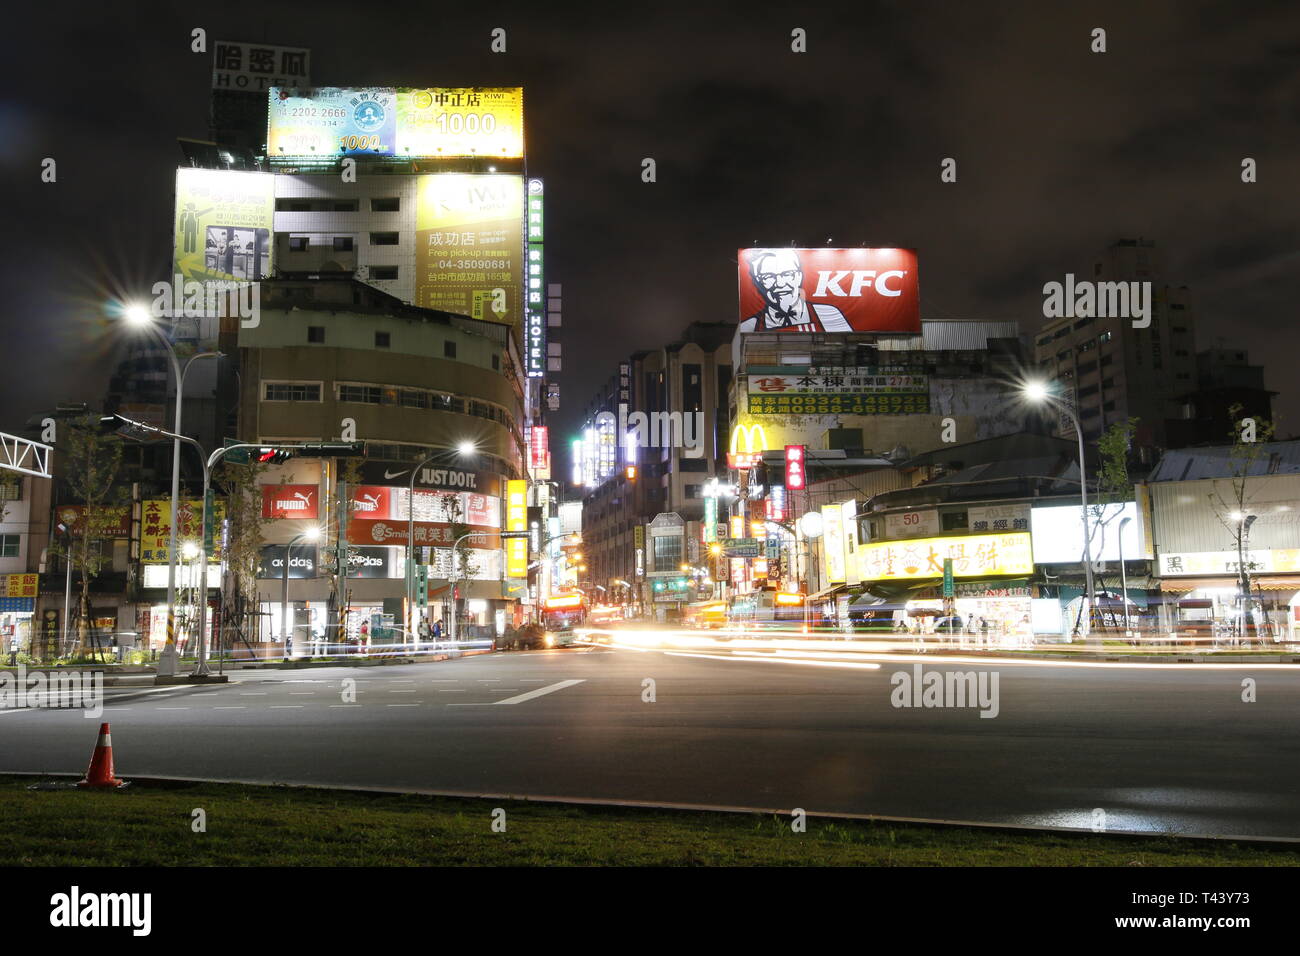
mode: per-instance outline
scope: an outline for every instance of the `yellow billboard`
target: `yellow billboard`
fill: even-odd
[[[271,270],[274,203],[274,174],[258,172],[182,168],[177,171],[176,187],[173,273],[186,281],[230,280],[257,281],[269,275]]]
[[[508,480],[507,488],[506,531],[527,531],[527,480]],[[506,550],[506,577],[511,578],[526,578],[528,569],[528,538],[509,538],[505,540]]]
[[[149,499],[142,502],[140,559],[143,564],[169,564],[171,514],[171,499]],[[202,545],[202,500],[183,500],[178,503],[181,517],[177,529],[177,541],[179,549],[189,545],[197,547]],[[219,561],[221,557],[221,528],[225,515],[224,501],[216,500],[214,523],[216,530],[213,553],[209,556],[212,561]],[[178,563],[183,563],[187,559],[183,553],[177,556]]]
[[[1017,533],[925,538],[886,542],[859,544],[856,550],[859,576],[864,581],[933,578],[942,578],[944,558],[952,558],[954,577],[967,577],[1029,574],[1033,572],[1032,541],[1030,533]]]
[[[520,320],[523,267],[524,178],[512,175],[432,174],[419,177],[416,205],[416,272],[414,286],[415,305],[513,325]],[[540,277],[532,280],[542,293]]]
[[[824,561],[824,570],[827,582],[834,584],[844,583],[846,579],[845,544],[842,507],[838,504],[821,505],[823,521],[822,548]]]
[[[481,157],[518,158],[524,156],[523,107],[523,89],[518,87],[505,88],[465,88],[399,89],[397,93],[397,155],[404,157]]]

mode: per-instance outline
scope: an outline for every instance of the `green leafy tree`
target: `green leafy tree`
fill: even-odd
[[[88,413],[61,426],[59,449],[64,458],[63,478],[71,495],[84,508],[80,525],[68,539],[57,542],[52,549],[69,561],[80,579],[80,592],[75,613],[77,653],[83,653],[90,642],[90,583],[111,561],[111,557],[104,554],[101,545],[106,526],[117,519],[112,509],[126,500],[128,491],[115,485],[121,467],[123,452],[121,440],[115,435],[102,433],[97,414]]]
[[[224,553],[228,570],[226,606],[230,612],[226,617],[227,623],[241,630],[245,627],[245,609],[256,605],[256,585],[263,541],[264,519],[262,515],[262,479],[270,466],[251,460],[246,464],[224,461],[218,466],[214,480],[226,500],[227,527]]]

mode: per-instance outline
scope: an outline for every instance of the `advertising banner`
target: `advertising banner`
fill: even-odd
[[[394,155],[396,151],[397,91],[391,88],[337,88],[299,89],[276,87],[269,92],[267,152],[270,159],[323,160],[348,154]]]
[[[265,94],[272,86],[295,87],[310,87],[310,53],[309,49],[275,46],[266,44],[216,40],[214,46],[212,89]]]
[[[407,545],[408,523],[406,519],[388,520],[373,520],[354,518],[348,523],[347,536],[349,542],[356,545]],[[450,547],[457,537],[451,524],[418,520],[414,523],[415,545],[440,545]],[[467,525],[462,527],[461,534],[472,532],[481,533],[479,537],[467,538],[461,546],[483,549],[500,548],[500,542],[497,528]]]
[[[755,248],[738,251],[740,317],[739,332],[824,332],[845,331],[920,333],[917,254],[915,250],[889,248],[832,249]]]
[[[171,499],[146,499],[142,504],[140,559],[144,564],[169,564],[169,554],[171,519]],[[177,533],[178,547],[186,544],[199,545],[202,540],[202,500],[181,500],[179,504],[180,516]],[[217,499],[214,510],[214,527],[219,529],[225,518],[225,503]],[[221,559],[221,535],[217,533],[214,550],[209,556],[214,562]],[[178,557],[178,564],[183,560],[183,555]]]
[[[1030,504],[1015,504],[1013,505],[975,506],[968,508],[968,529],[973,532],[992,532],[1025,531],[1030,530]]]
[[[941,531],[939,516],[936,509],[926,509],[892,513],[884,516],[885,538],[892,539],[937,536]]]
[[[347,576],[351,578],[388,578],[390,574],[390,549],[386,547],[361,546],[347,548],[347,559],[348,563]]]
[[[1034,561],[1040,564],[1083,562],[1084,550],[1083,516],[1081,508],[1076,505],[1032,507],[1031,518]],[[1088,518],[1091,557],[1095,561],[1118,561],[1122,550],[1126,560],[1140,559],[1140,541],[1136,502],[1090,506]],[[1120,526],[1124,518],[1130,519],[1125,525],[1121,542]]]
[[[301,84],[278,84],[269,89],[267,154],[274,161],[298,161],[352,154],[400,157],[404,159],[470,157],[523,157],[523,88],[311,88]]]
[[[124,538],[130,536],[131,524],[131,505],[120,505],[118,506],[100,506],[96,507],[90,531],[92,538]],[[83,532],[86,508],[81,505],[64,505],[56,508],[56,521],[68,527],[75,537]]]
[[[419,178],[416,201],[416,246],[415,305],[510,324],[520,322],[523,279],[524,180],[518,175],[430,174]]]
[[[461,523],[471,525],[499,528],[501,523],[500,499],[496,496],[465,492],[444,492],[416,489],[414,516],[417,522]],[[354,488],[352,494],[353,519],[403,521],[408,519],[407,500],[410,489],[401,487],[362,485]]]
[[[828,504],[821,507],[823,522],[822,547],[826,580],[833,584],[845,583],[846,577],[845,544],[842,506],[838,504]]]
[[[279,518],[318,519],[319,491],[318,485],[294,484],[262,485],[262,516],[265,519]]]
[[[274,202],[274,174],[258,172],[183,168],[176,171],[176,188],[173,273],[188,281],[202,282],[223,280],[258,281],[271,273]]]
[[[523,480],[509,480],[508,485],[506,511],[506,531],[523,531],[527,529],[527,482]],[[506,540],[506,576],[512,578],[527,578],[528,546],[527,538],[512,538]]]
[[[1178,553],[1161,552],[1159,556],[1160,577],[1174,577],[1182,575],[1238,575],[1240,562],[1239,554],[1235,551]],[[1300,573],[1300,549],[1245,550],[1244,559],[1249,573]]]
[[[13,598],[33,598],[39,595],[39,574],[0,574],[0,597]]]
[[[502,88],[462,88],[398,89],[397,94],[397,143],[399,155],[413,157],[487,157],[518,158],[524,156],[523,89],[519,87]]]
[[[316,577],[317,549],[315,545],[300,544],[293,546],[289,562],[288,579],[307,579]],[[283,579],[285,572],[284,562],[287,545],[268,545],[261,548],[257,578],[264,579]]]
[[[944,573],[944,558],[952,559],[954,577],[969,577],[987,575],[1025,575],[1033,572],[1031,536],[1027,533],[1011,533],[930,538],[905,541],[860,544],[858,549],[860,579],[866,581],[927,578],[942,578]]]
[[[500,495],[500,477],[493,472],[475,471],[438,464],[421,467],[415,476],[415,488],[420,489],[438,489],[471,491],[494,496]],[[366,461],[361,464],[361,479],[369,485],[387,487],[393,490],[408,487],[413,465]],[[392,485],[394,481],[401,482],[396,486]]]

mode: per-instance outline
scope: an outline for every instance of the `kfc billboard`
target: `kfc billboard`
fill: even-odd
[[[920,324],[917,256],[915,250],[892,248],[822,249],[758,248],[739,250],[740,332],[784,331],[799,332],[843,331],[920,333]]]

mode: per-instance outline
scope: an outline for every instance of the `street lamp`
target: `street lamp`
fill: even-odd
[[[1028,381],[1021,385],[1022,395],[1033,404],[1049,403],[1064,412],[1074,427],[1077,436],[1080,479],[1082,524],[1084,543],[1085,583],[1085,600],[1088,626],[1090,631],[1092,609],[1094,601],[1094,584],[1088,518],[1087,485],[1084,434],[1078,417],[1071,406],[1041,381]],[[1078,634],[1077,622],[1073,633]]]
[[[445,455],[451,450],[446,446],[440,446],[437,450],[432,452],[412,468],[408,489],[407,507],[408,515],[407,557],[405,571],[406,623],[407,632],[403,641],[410,640],[414,643],[414,633],[416,621],[414,598],[415,535],[414,530],[414,488],[416,477],[422,468],[434,460]],[[467,458],[478,450],[474,442],[462,439],[455,447],[456,454]],[[455,617],[454,596],[452,616]],[[452,562],[454,566],[455,556],[453,548]]]
[[[285,651],[284,656],[286,660],[292,655],[292,632],[288,599],[288,593],[289,567],[293,548],[300,541],[307,541],[314,542],[320,539],[321,531],[319,527],[313,526],[294,537],[286,547],[282,570],[282,627],[285,637]]]
[[[177,665],[177,654],[175,642],[175,605],[177,550],[176,532],[177,528],[180,470],[180,453],[182,426],[182,410],[185,376],[193,362],[203,358],[220,358],[221,352],[204,352],[192,356],[182,368],[172,343],[154,321],[152,310],[142,305],[137,304],[126,307],[123,314],[129,326],[151,333],[163,345],[170,359],[176,384],[173,435],[173,449],[168,568],[166,642],[157,666],[157,674],[164,676],[174,676]],[[200,616],[205,612],[205,607],[200,606]]]

